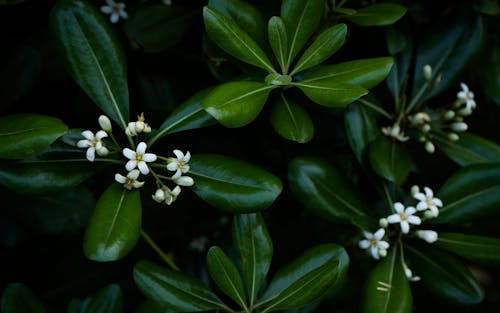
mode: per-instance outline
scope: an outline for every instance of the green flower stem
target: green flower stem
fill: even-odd
[[[388,184],[384,183],[382,185],[383,187],[384,195],[389,207],[390,207],[392,213],[396,213],[394,209],[393,203],[394,203],[387,185]]]
[[[378,113],[391,120],[393,119],[393,116],[386,111],[384,109],[373,103],[363,99],[358,99],[359,102],[365,105]]]
[[[111,131],[107,134],[109,134],[109,136],[112,140],[116,147],[117,149],[118,147],[119,151],[122,151],[123,150],[119,143],[117,141],[112,132]]]
[[[412,100],[408,106],[404,111],[407,115],[408,114],[421,102],[421,98],[423,97],[425,93],[431,86],[430,82],[426,82],[426,83],[422,85],[422,86],[419,90],[416,95]]]
[[[179,271],[179,269],[173,260],[171,255],[167,253],[164,252],[154,241],[142,228],[141,230],[141,235],[143,238],[158,254],[173,270],[178,271]]]

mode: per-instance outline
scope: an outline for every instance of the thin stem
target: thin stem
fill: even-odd
[[[383,188],[384,194],[385,197],[389,207],[390,207],[392,212],[395,213],[395,211],[393,205],[393,198],[392,198],[387,186],[387,184],[383,182],[382,184]]]
[[[419,90],[416,95],[412,100],[408,106],[405,111],[406,114],[410,113],[420,101],[421,99],[421,98],[430,86],[430,82],[425,82],[427,83],[423,84]]]
[[[117,141],[112,132],[110,130],[109,135],[115,145],[119,150],[120,151],[122,151],[123,150],[119,143]]]
[[[157,253],[173,270],[178,271],[179,271],[179,268],[177,267],[170,254],[164,252],[154,241],[142,228],[141,231],[141,235],[143,238]]]
[[[379,113],[389,119],[391,119],[393,118],[391,114],[390,114],[382,108],[366,100],[362,99],[358,99],[358,101],[367,106],[373,110]]]

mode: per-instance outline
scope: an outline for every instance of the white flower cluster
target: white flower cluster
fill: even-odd
[[[101,115],[98,120],[100,127],[101,125],[102,130],[99,130],[95,135],[91,130],[86,130],[81,133],[85,139],[77,141],[77,147],[82,148],[87,148],[86,154],[86,158],[91,162],[95,161],[95,156],[96,152],[99,156],[107,156],[109,153],[109,151],[102,139],[108,136],[108,132],[111,132],[111,124],[109,120],[105,115]]]
[[[117,23],[121,17],[123,19],[127,19],[128,15],[124,8],[126,7],[125,3],[120,2],[116,2],[113,0],[106,0],[106,5],[101,6],[101,11],[102,13],[110,15],[110,22],[113,23]]]

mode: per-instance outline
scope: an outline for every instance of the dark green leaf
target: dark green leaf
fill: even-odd
[[[274,86],[256,82],[243,81],[241,82],[231,82],[220,85],[213,90],[203,99],[201,104],[204,109],[223,125],[227,127],[241,127],[253,121],[258,115],[267,99],[269,92],[277,86]]]
[[[406,12],[406,8],[398,4],[392,3],[382,3],[378,4],[374,4],[367,7],[362,8],[358,10],[352,15],[345,16],[345,18],[354,23],[363,26],[380,26],[389,25],[394,23],[402,17]]]
[[[301,143],[305,143],[312,139],[314,132],[314,127],[313,122],[308,113],[298,104],[282,96],[274,103],[272,109],[270,117],[272,125],[275,131],[285,138],[291,140]]]
[[[212,8],[205,6],[203,12],[206,30],[211,39],[220,47],[225,51],[234,57],[239,59],[245,62],[256,66],[266,70],[269,72],[275,72],[274,68],[266,55],[255,41],[232,20]]]
[[[62,49],[62,53],[72,77],[98,106],[125,130],[129,117],[129,96],[128,92],[126,62],[118,40],[110,27],[108,22],[100,12],[84,0],[61,0],[54,8],[51,15],[52,26],[55,37]]]
[[[438,239],[435,244],[451,252],[469,260],[484,264],[499,266],[500,264],[500,239],[496,238],[463,234],[459,233],[455,233],[439,232]]]
[[[232,231],[234,246],[241,260],[241,268],[249,299],[252,306],[256,297],[265,280],[267,274],[269,270],[273,253],[273,245],[262,216],[257,213],[252,214],[244,214],[234,215],[233,222]]]
[[[0,302],[1,313],[45,313],[46,311],[43,306],[34,294],[25,285],[18,283],[10,283],[4,290]]]
[[[335,222],[341,222],[346,223],[351,222],[359,226],[363,229],[370,229],[373,222],[364,212],[367,212],[366,205],[357,191],[355,186],[345,177],[329,164],[321,160],[311,157],[297,157],[290,162],[288,173],[288,181],[295,196],[308,209]]]
[[[394,140],[390,140],[384,136],[381,136],[370,144],[369,149],[369,158],[371,166],[376,173],[390,181],[400,185],[405,182],[410,172],[411,159],[408,151],[399,143]]]
[[[408,77],[408,71],[412,60],[413,46],[413,41],[411,37],[401,32],[395,28],[390,28],[387,33],[386,38],[388,48],[394,58],[394,65],[386,79],[386,83],[395,100],[397,111],[399,110],[401,93],[404,85]],[[395,48],[395,47],[399,43],[401,47]]]
[[[497,38],[488,43],[488,48],[483,50],[484,56],[481,60],[481,70],[477,71],[481,79],[481,85],[485,93],[498,105],[500,105],[500,39]],[[497,3],[499,9],[500,11],[500,3]]]
[[[444,298],[457,303],[466,304],[476,304],[482,301],[484,296],[483,291],[468,268],[463,264],[450,255],[437,248],[426,245],[419,245],[417,246],[405,246],[407,254],[412,261],[411,266],[416,275],[420,276],[423,284],[432,292]]]
[[[440,212],[439,217],[431,222],[442,223],[455,223],[468,222],[475,219],[489,217],[493,214],[497,214],[500,203],[500,163],[493,164],[481,164],[468,166],[456,172],[453,176],[449,178],[436,195],[442,200],[444,205]]]
[[[171,309],[177,312],[194,312],[225,309],[226,307],[217,296],[213,293],[200,281],[192,277],[185,274],[167,269],[146,261],[139,261],[134,268],[134,278],[135,282],[144,295],[162,305],[163,307]]]
[[[19,159],[28,157],[39,153],[49,147],[53,142],[67,131],[67,126],[60,120],[56,118],[42,115],[26,114],[19,114],[0,117],[0,158]]]
[[[366,107],[362,102],[358,100],[350,104],[346,109],[344,113],[344,122],[346,130],[347,138],[351,147],[359,162],[363,164],[366,156],[366,148],[377,136],[379,130],[373,111]]]
[[[283,21],[280,17],[274,16],[268,21],[268,34],[269,42],[279,64],[281,68],[283,74],[287,74],[288,70],[287,60],[288,54],[288,42],[286,29]]]
[[[72,299],[69,304],[68,307],[68,313],[86,313],[91,300],[92,300],[91,297],[89,297],[84,300],[81,301],[77,299]]]
[[[120,259],[130,252],[134,247],[140,237],[141,225],[141,215],[142,217],[140,194],[138,190],[129,191],[120,184],[114,183],[102,194],[97,204],[86,231],[84,241],[84,250],[85,254],[89,259],[102,262],[113,261]]]
[[[337,245],[331,244],[322,244],[314,247],[308,250],[290,263],[279,269],[260,300],[260,304],[255,305],[261,307],[261,313],[272,311],[299,307],[320,300],[324,297],[326,292],[343,279],[348,267],[349,259],[347,254],[343,248]]]
[[[245,292],[240,275],[236,267],[220,248],[215,246],[215,247],[210,248],[207,254],[207,265],[210,275],[220,289],[243,308],[247,308]]]
[[[412,296],[410,287],[402,266],[400,257],[398,257],[398,250],[396,246],[390,252],[387,257],[380,261],[370,273],[368,277],[364,293],[364,297],[362,303],[362,312],[367,313],[375,312],[380,313],[390,313],[394,312],[403,313],[412,313]]]
[[[335,53],[344,43],[347,32],[347,26],[344,24],[338,24],[331,27],[322,32],[315,40],[305,51],[298,61],[291,74],[289,75],[294,75],[294,74],[312,67],[319,64],[327,59]]]
[[[307,97],[318,104],[330,107],[344,107],[369,92],[360,86],[323,80],[316,80],[314,81],[309,81],[305,82],[301,81],[292,84],[303,91]]]
[[[121,290],[119,286],[120,285],[112,284],[98,291],[98,293],[93,297],[88,306],[86,313],[122,313],[123,302]]]
[[[194,179],[195,183],[192,189],[199,197],[214,206],[229,212],[240,213],[253,212],[263,210],[271,205],[281,192],[282,188],[282,183],[277,177],[257,166],[232,158],[220,155],[197,155],[191,159],[190,164],[191,168],[189,173]]]
[[[461,166],[465,166],[480,163],[487,163],[500,162],[500,146],[495,143],[477,135],[469,133],[461,133],[459,141],[451,141],[440,136],[435,136],[435,142],[440,149],[454,161]]]

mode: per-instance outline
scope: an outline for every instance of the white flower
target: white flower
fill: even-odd
[[[122,154],[130,160],[126,163],[125,168],[130,171],[137,167],[142,174],[146,175],[150,172],[146,162],[152,162],[156,161],[157,157],[154,153],[145,153],[147,146],[147,144],[143,142],[140,142],[137,147],[136,152],[128,148],[123,149]]]
[[[129,122],[125,131],[128,136],[136,136],[140,133],[144,132],[147,133],[151,132],[151,127],[146,123],[145,122],[144,113],[140,113],[142,114],[138,116],[138,120],[135,122]]]
[[[112,127],[111,122],[108,117],[104,115],[100,115],[98,119],[98,122],[100,126],[103,130],[107,132],[111,132],[112,131]]]
[[[391,215],[387,217],[388,222],[392,224],[396,223],[400,223],[401,231],[405,234],[409,233],[410,225],[408,224],[420,225],[421,221],[420,217],[412,215],[417,212],[414,207],[409,207],[405,208],[402,203],[396,202],[394,206],[396,213]]]
[[[161,203],[163,202],[169,205],[174,202],[181,191],[181,187],[177,186],[172,190],[170,190],[167,186],[163,186],[162,188],[156,190],[155,194],[152,197],[156,202]]]
[[[120,183],[123,184],[123,187],[129,190],[131,190],[134,188],[139,188],[143,186],[144,182],[136,181],[139,176],[139,172],[136,168],[128,173],[126,177],[118,173],[115,174],[115,180]]]
[[[415,282],[420,280],[421,278],[418,276],[413,276],[413,274],[411,270],[404,264],[403,266],[405,274],[405,275],[409,281]]]
[[[474,94],[473,92],[469,90],[468,86],[464,83],[460,83],[460,85],[462,89],[463,90],[457,93],[457,98],[460,102],[465,103],[467,109],[472,110],[476,108],[476,103],[474,99]]]
[[[429,243],[434,243],[438,238],[438,234],[436,231],[428,230],[418,230],[415,232],[417,236],[418,237],[424,240]]]
[[[176,156],[178,158],[168,158],[167,170],[172,171],[176,171],[172,177],[174,179],[180,178],[183,173],[187,173],[191,167],[187,164],[190,160],[191,156],[189,151],[185,154],[181,151],[177,149],[176,148],[173,152]]]
[[[443,205],[442,201],[438,198],[434,197],[433,191],[428,187],[424,187],[425,194],[421,192],[416,192],[413,196],[415,199],[420,201],[417,205],[416,207],[417,211],[421,211],[428,210],[431,212],[433,217],[437,217],[439,213],[439,208],[437,207],[442,207]]]
[[[399,124],[395,123],[392,127],[390,126],[385,127],[381,129],[382,133],[387,136],[390,137],[394,138],[402,142],[408,141],[409,137],[404,135],[404,132],[401,131]]]
[[[113,0],[106,0],[107,5],[105,5],[101,6],[101,12],[105,14],[110,14],[110,22],[112,23],[116,23],[118,22],[120,18],[126,19],[128,18],[128,14],[125,10],[125,3],[117,2]]]
[[[109,153],[108,149],[104,146],[102,142],[102,138],[104,138],[108,136],[106,132],[102,130],[97,132],[95,135],[90,130],[86,130],[81,133],[86,139],[77,141],[77,146],[81,148],[88,148],[86,153],[86,157],[89,161],[93,162],[95,159],[95,153],[101,156],[105,156]]]
[[[388,248],[389,248],[389,243],[381,239],[385,236],[385,231],[383,228],[379,228],[374,234],[364,231],[363,232],[365,239],[359,241],[359,247],[362,249],[369,249],[370,254],[373,258],[378,260],[381,256],[385,256]]]
[[[177,185],[184,186],[190,186],[194,185],[194,181],[192,177],[186,176],[181,176],[173,180]]]

